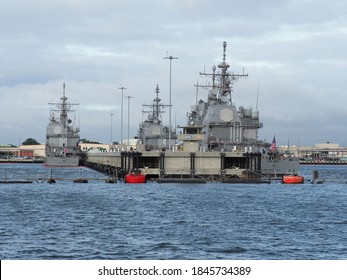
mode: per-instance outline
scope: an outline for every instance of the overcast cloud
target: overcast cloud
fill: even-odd
[[[172,62],[172,112],[173,124],[186,125],[186,113],[195,102],[196,90],[193,84],[207,82],[197,74],[219,63],[222,58],[222,41],[228,41],[227,56],[231,71],[248,73],[249,77],[238,81],[234,86],[233,101],[237,106],[256,106],[257,89],[259,83],[259,103],[260,117],[264,125],[259,134],[259,140],[271,141],[275,133],[278,144],[290,144],[311,145],[328,141],[347,147],[346,131],[347,101],[346,91],[347,55],[347,2],[335,0],[265,0],[261,1],[249,0],[238,1],[230,0],[163,0],[159,1],[75,0],[48,1],[44,0],[2,0],[0,11],[0,99],[0,144],[16,144],[30,137],[43,143],[49,118],[49,102],[58,101],[62,93],[62,84],[66,82],[66,94],[70,101],[79,103],[77,114],[74,118],[81,128],[81,138],[109,143],[111,135],[111,112],[113,115],[113,141],[120,141],[121,86],[127,87],[123,94],[135,97],[130,100],[130,135],[134,136],[142,119],[142,104],[151,104],[155,88],[159,83],[161,102],[169,104],[169,61],[163,59],[167,54],[180,58]],[[124,103],[124,135],[127,135],[127,99]],[[206,98],[206,92],[200,89],[199,98]],[[163,119],[168,125],[168,112]]]

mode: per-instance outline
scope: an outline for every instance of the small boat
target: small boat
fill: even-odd
[[[296,174],[292,174],[294,175],[284,175],[282,178],[282,183],[285,184],[300,184],[304,183],[304,177]]]
[[[127,183],[133,183],[135,184],[146,183],[146,176],[139,171],[133,171],[126,175],[125,176],[124,182]]]

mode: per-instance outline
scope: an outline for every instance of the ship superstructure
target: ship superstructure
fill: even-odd
[[[71,103],[67,102],[67,98],[65,95],[65,82],[63,85],[63,93],[59,103],[48,103],[52,106],[51,109],[50,117],[46,132],[46,158],[45,165],[50,166],[78,166],[79,162],[79,155],[80,151],[78,145],[80,137],[79,134],[79,129],[68,116],[68,113],[74,112],[73,106],[80,104],[76,103]]]
[[[156,85],[155,93],[156,95],[154,99],[153,98],[153,103],[149,105],[143,104],[143,108],[142,113],[147,115],[147,119],[141,122],[139,126],[138,134],[139,144],[144,145],[144,150],[160,150],[169,148],[169,128],[163,125],[162,118],[162,113],[166,112],[162,109],[170,105],[165,105],[161,103],[161,99],[159,98],[159,94],[160,90],[158,85]],[[171,146],[174,146],[176,141],[177,137],[175,130],[171,134]]]
[[[240,155],[239,162],[247,162],[249,157],[260,157],[255,166],[252,170],[266,176],[276,177],[291,173],[297,173],[299,168],[299,161],[291,158],[286,159],[269,148],[271,144],[258,140],[258,130],[264,126],[260,121],[258,108],[254,109],[250,106],[241,106],[237,109],[231,98],[234,83],[241,78],[247,78],[248,74],[231,73],[227,70],[230,66],[226,61],[226,51],[227,43],[223,41],[223,57],[222,62],[212,68],[212,73],[200,73],[201,76],[209,76],[213,83],[202,86],[196,85],[198,88],[203,87],[208,89],[207,101],[196,99],[196,104],[191,107],[191,112],[188,113],[187,126],[181,126],[184,132],[179,135],[179,140],[183,141],[183,150],[191,152],[218,152],[236,154]],[[248,169],[247,164],[241,164],[243,168]]]
[[[198,87],[203,87],[208,89],[207,101],[198,100],[195,105],[191,106],[191,112],[189,113],[187,126],[202,126],[202,134],[204,134],[204,139],[201,143],[201,149],[208,151],[245,151],[258,151],[260,146],[264,146],[262,142],[258,141],[258,129],[262,127],[262,123],[259,120],[259,111],[254,109],[250,106],[237,108],[233,102],[231,97],[233,85],[239,78],[248,77],[247,74],[232,73],[228,72],[229,65],[226,61],[226,49],[227,45],[225,41],[223,44],[223,58],[222,62],[212,68],[212,73],[200,73],[201,76],[209,76],[212,80],[212,84],[203,86],[195,85]]]

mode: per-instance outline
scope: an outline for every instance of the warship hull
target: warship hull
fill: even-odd
[[[299,168],[300,164],[299,160],[293,159],[280,160],[276,160],[262,159],[261,162],[261,172],[263,176],[270,177],[274,177],[276,178],[281,177],[288,174],[294,174],[298,173]]]
[[[60,167],[74,167],[79,166],[79,158],[78,156],[75,156],[71,157],[47,157],[45,162],[44,164],[45,166]]]

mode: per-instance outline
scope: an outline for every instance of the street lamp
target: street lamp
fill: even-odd
[[[110,115],[111,117],[111,123],[110,132],[110,136],[111,142],[110,142],[112,146],[113,140],[113,123],[112,125],[113,121],[113,115],[115,114],[111,113]]]
[[[168,56],[163,58],[165,59],[169,59],[170,61],[170,74],[169,91],[169,149],[171,152],[171,134],[172,130],[171,121],[171,84],[172,66],[172,60],[174,59],[178,59],[178,57]]]
[[[123,95],[123,91],[128,88],[126,88],[122,86],[118,89],[121,89],[122,98],[121,99],[121,139],[120,144],[122,144],[123,140],[123,102],[124,98]]]
[[[124,97],[128,99],[128,133],[127,131],[128,135],[127,134],[128,138],[128,142],[127,144],[130,148],[130,142],[129,131],[130,115],[130,98],[134,98],[131,96],[126,96],[127,97]]]

